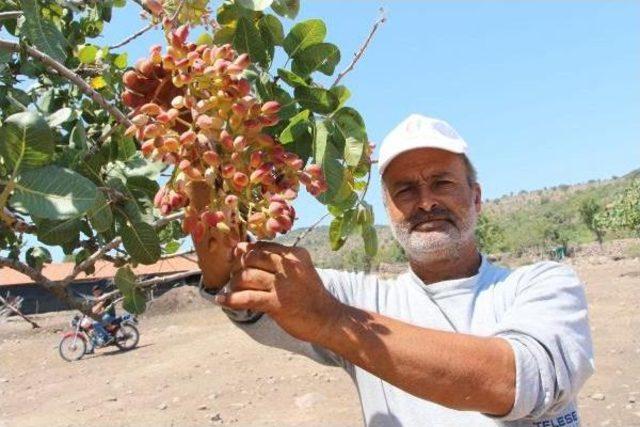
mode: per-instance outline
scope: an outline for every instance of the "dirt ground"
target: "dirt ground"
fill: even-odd
[[[241,426],[361,426],[362,418],[356,390],[347,375],[339,369],[320,365],[302,356],[259,345],[232,324],[220,310],[194,297],[192,290],[182,290],[178,294],[159,300],[140,324],[141,336],[140,346],[135,350],[125,353],[104,349],[77,362],[67,363],[56,353],[61,331],[71,316],[71,312],[40,316],[37,320],[45,327],[35,333],[25,322],[13,320],[0,326],[0,426],[177,426],[235,424]],[[640,334],[637,329],[640,324],[640,259],[589,258],[573,262],[585,283],[591,308],[590,314],[596,349],[597,374],[586,384],[579,397],[579,406],[585,426],[640,426]]]

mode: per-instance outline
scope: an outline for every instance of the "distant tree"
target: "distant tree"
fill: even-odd
[[[476,227],[476,240],[480,250],[486,253],[494,253],[503,251],[505,247],[505,238],[504,229],[495,221],[486,214],[482,213],[478,219]]]
[[[390,264],[407,262],[407,258],[403,248],[397,243],[398,242],[394,240],[386,245],[380,248],[379,255],[379,261]]]
[[[598,216],[603,209],[602,205],[597,202],[594,198],[589,198],[582,202],[579,208],[579,212],[583,222],[592,233],[594,233],[599,244],[602,246],[604,234],[604,227]]]
[[[597,221],[604,227],[612,229],[629,229],[634,231],[640,236],[640,180],[634,180],[614,202],[607,206],[606,210],[597,216]]]

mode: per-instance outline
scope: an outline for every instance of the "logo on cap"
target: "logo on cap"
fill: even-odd
[[[437,121],[432,124],[432,127],[442,135],[448,138],[455,139],[460,139],[460,137],[452,127],[445,123],[440,121]]]

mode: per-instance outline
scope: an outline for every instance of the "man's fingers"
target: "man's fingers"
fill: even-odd
[[[271,242],[266,242],[260,241],[253,243],[248,243],[244,242],[237,245],[234,255],[235,255],[232,271],[236,271],[242,268],[255,268],[260,269],[274,273],[279,272],[283,272],[283,266],[282,262],[291,249],[286,246]]]
[[[217,303],[233,310],[249,310],[267,312],[270,305],[271,294],[267,292],[255,290],[245,290],[241,291],[228,293],[221,293],[216,295],[215,299]]]
[[[249,268],[247,269],[242,269],[236,272],[231,276],[230,287],[232,291],[251,290],[257,290],[268,291],[274,288],[275,275],[260,269]]]

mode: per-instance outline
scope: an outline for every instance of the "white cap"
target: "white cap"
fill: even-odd
[[[386,136],[381,144],[379,158],[379,169],[381,176],[392,160],[399,155],[407,151],[419,148],[435,148],[444,150],[459,154],[466,154],[468,150],[467,144],[448,123],[442,120],[424,116],[417,114],[412,114],[403,121]]]

